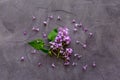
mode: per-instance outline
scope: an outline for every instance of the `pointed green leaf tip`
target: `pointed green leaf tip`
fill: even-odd
[[[57,28],[53,29],[48,35],[48,40],[53,41],[54,41],[56,36],[57,36],[58,32]]]
[[[34,40],[30,42],[27,43],[34,48],[34,49],[44,51],[42,52],[48,53],[50,51],[44,48],[44,41],[41,39],[38,39]]]

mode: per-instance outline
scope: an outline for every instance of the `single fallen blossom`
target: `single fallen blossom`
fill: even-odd
[[[86,32],[89,30],[86,28],[84,28],[83,31]]]
[[[60,22],[61,19],[60,15],[59,17],[58,15],[57,20],[59,20]]]
[[[34,16],[32,16],[32,20],[36,20],[36,17]]]
[[[73,62],[72,65],[73,66],[77,66],[77,63]]]
[[[93,35],[94,34],[90,32],[89,35],[89,37],[92,37]]]
[[[41,65],[40,61],[38,64],[38,67],[42,66]]]
[[[36,52],[38,51],[34,49],[31,53],[34,54],[38,53]]]
[[[83,44],[82,47],[85,48],[88,46],[85,44]]]
[[[53,62],[51,66],[53,67],[51,68],[55,68],[55,64]]]
[[[49,15],[49,19],[53,19],[53,18],[52,14],[50,17]]]
[[[67,62],[64,63],[64,66],[67,66],[71,63],[67,61]]]
[[[87,64],[83,66],[82,68],[85,72],[87,69],[88,65]]]
[[[44,26],[47,26],[48,22],[47,24],[47,21],[43,21]]]
[[[81,42],[77,40],[76,43],[77,44],[79,44]]]
[[[25,31],[22,33],[25,35],[27,35],[27,32]]]
[[[47,36],[47,34],[43,32],[43,38],[46,38]]]
[[[74,28],[73,31],[76,32],[77,32],[77,28]]]
[[[72,23],[75,23],[76,22],[74,18],[72,21]]]
[[[37,27],[33,27],[32,30],[38,32],[39,32],[39,28]]]
[[[94,68],[96,67],[96,63],[94,61],[92,64],[93,69]]]
[[[75,57],[79,55],[80,54],[74,54]]]
[[[78,55],[77,59],[78,57],[78,61],[82,56],[83,55]]]
[[[20,61],[24,61],[25,58],[22,56],[20,59]]]

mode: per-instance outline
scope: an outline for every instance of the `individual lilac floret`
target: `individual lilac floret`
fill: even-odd
[[[77,63],[73,62],[72,65],[73,66],[77,66]]]
[[[52,14],[50,17],[49,15],[49,19],[53,19],[53,18]]]
[[[82,59],[82,55],[78,55],[78,61],[81,57]]]
[[[39,67],[42,65],[39,61],[38,66]]]
[[[25,31],[22,33],[25,35],[27,35],[27,32]]]
[[[85,65],[82,67],[85,72],[87,69],[88,65]]]
[[[39,28],[37,27],[33,27],[32,30],[38,32],[39,32]]]
[[[64,66],[68,66],[70,63],[71,62],[66,62],[65,61]]]
[[[47,26],[48,22],[47,24],[47,21],[43,21],[44,26]]]
[[[37,50],[34,50],[30,53],[35,54],[37,53]]]
[[[85,33],[86,32],[89,30],[86,28],[83,29]]]
[[[60,22],[61,19],[60,15],[59,17],[58,15],[57,20],[59,20]]]
[[[47,36],[47,34],[45,33],[43,33],[43,38],[46,38]]]
[[[32,20],[36,20],[36,17],[34,16],[32,16]]]
[[[94,34],[90,32],[89,35],[89,37],[92,37],[93,35]]]
[[[25,58],[22,56],[20,59],[20,61],[24,61]]]
[[[74,28],[73,31],[76,32],[77,32],[77,28]]]
[[[74,18],[72,21],[72,23],[75,23],[76,22]]]
[[[79,44],[81,42],[77,40],[76,43],[77,44]]]
[[[84,49],[85,48],[88,46],[85,44],[82,45]]]
[[[96,63],[94,61],[92,64],[93,69],[94,68],[96,67]]]
[[[53,62],[51,66],[53,67],[51,68],[55,68],[55,64]]]
[[[79,55],[80,54],[74,54],[75,57]]]

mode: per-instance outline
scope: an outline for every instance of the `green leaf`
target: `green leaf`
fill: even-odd
[[[48,40],[53,41],[54,41],[56,36],[57,36],[58,33],[57,28],[53,29],[48,35]]]
[[[37,50],[42,50],[40,49],[44,47],[44,43],[42,39],[37,39],[35,40],[34,40],[30,42],[28,42],[29,45],[33,47],[33,48]]]
[[[38,39],[34,40],[30,42],[27,43],[34,48],[34,49],[43,51],[45,53],[49,53],[49,49],[48,51],[44,46],[44,41],[41,39]]]

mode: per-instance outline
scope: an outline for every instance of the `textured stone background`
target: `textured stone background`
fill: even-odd
[[[120,0],[0,0],[0,80],[120,80],[120,25]],[[47,33],[55,27],[59,27],[59,25],[65,25],[69,27],[70,29],[72,40],[73,40],[71,45],[74,49],[74,53],[78,53],[84,56],[80,59],[82,60],[77,60],[73,57],[72,56],[72,61],[76,61],[78,64],[78,66],[74,67],[73,66],[65,67],[64,68],[63,64],[62,60],[58,60],[54,58],[54,59],[40,52],[38,54],[32,55],[31,52],[33,49],[29,46],[27,45],[27,41],[29,41],[35,39],[39,37],[41,38],[42,36],[42,32],[46,32]],[[74,17],[78,22],[81,21],[85,27],[87,27],[90,31],[94,33],[94,37],[90,39],[87,37],[88,35],[80,30],[76,33],[74,34],[72,30],[73,28],[73,24],[72,26],[71,21]],[[56,18],[58,14],[62,17],[62,21],[58,22],[54,20],[49,23],[49,26],[45,27],[42,25],[42,21],[45,20],[48,15],[54,15]],[[75,40],[79,40],[83,42],[87,41],[88,45],[87,49],[83,49],[80,45],[75,45]],[[31,29],[33,25],[37,25],[41,28],[39,33],[34,33]],[[86,72],[82,72],[82,66],[86,64],[88,64],[88,68]],[[91,66],[92,61],[96,61],[97,65],[97,66],[94,70]],[[20,62],[19,58],[22,56],[26,57],[24,62]],[[55,63],[57,68],[53,69],[51,67],[51,63]],[[32,17],[33,15],[37,17],[37,20],[33,22]],[[37,64],[39,62],[43,63],[41,67],[38,67]],[[27,31],[28,33],[25,37],[23,34],[24,31]]]

